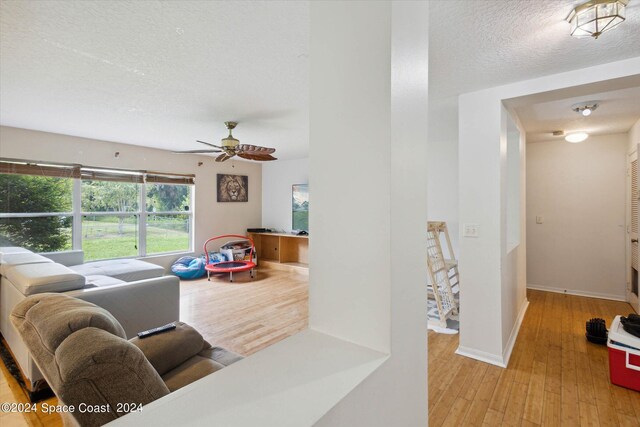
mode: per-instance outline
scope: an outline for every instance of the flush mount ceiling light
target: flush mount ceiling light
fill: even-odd
[[[588,133],[584,132],[575,132],[577,133],[572,133],[565,136],[565,140],[568,142],[573,143],[578,143],[582,142],[588,138],[589,137]]]
[[[591,115],[592,112],[597,108],[599,104],[595,101],[587,101],[589,102],[584,102],[576,104],[575,104],[571,107],[573,111],[574,111],[586,117]]]
[[[596,39],[603,33],[610,30],[618,25],[625,20],[625,9],[629,0],[591,0],[574,8],[566,19],[571,25],[571,35],[578,37],[593,37]]]

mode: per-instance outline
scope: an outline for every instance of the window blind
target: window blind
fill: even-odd
[[[44,162],[16,160],[12,159],[0,158],[0,174],[11,174],[30,175],[63,178],[80,178],[80,165],[72,164],[59,164]]]
[[[170,174],[158,172],[154,172],[148,171],[145,175],[145,180],[147,183],[166,184],[174,184],[191,185],[195,184],[195,175],[191,174]]]
[[[133,170],[118,169],[88,166],[76,164],[67,164],[3,158],[0,158],[0,173],[5,174],[17,174],[67,178],[80,178],[84,180],[93,180],[123,182],[134,183],[141,183],[145,182],[158,184],[191,185],[195,184],[195,175],[191,174],[179,174],[155,171]]]
[[[81,167],[81,178],[85,180],[113,181],[116,182],[139,183],[144,182],[144,177],[141,171],[131,171],[90,167]]]

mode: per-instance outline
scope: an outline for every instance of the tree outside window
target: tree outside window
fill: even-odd
[[[11,216],[0,215],[0,246],[21,246],[37,252],[51,252],[71,249],[72,243],[72,180],[68,178],[58,178],[26,175],[0,174],[0,214],[11,214]]]

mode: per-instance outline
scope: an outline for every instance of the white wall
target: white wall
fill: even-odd
[[[81,164],[93,166],[192,174],[196,174],[195,197],[195,232],[194,249],[196,253],[202,253],[202,246],[207,239],[216,235],[232,233],[245,234],[247,227],[259,227],[261,223],[262,195],[261,164],[252,162],[240,161],[229,161],[217,164],[211,156],[173,154],[168,151],[70,136],[2,126],[0,130],[0,157]],[[218,203],[216,199],[216,175],[219,173],[247,175],[249,183],[248,203]],[[152,257],[151,261],[167,267],[178,256],[172,255],[167,257]],[[115,151],[121,153],[117,159],[114,155]],[[203,162],[203,166],[198,166],[198,162]]]
[[[527,305],[525,294],[526,281],[524,257],[526,240],[522,240],[517,253],[506,251],[506,223],[502,207],[505,199],[505,186],[506,136],[505,117],[502,106],[503,100],[511,100],[551,91],[562,90],[566,93],[583,89],[589,85],[601,85],[603,81],[618,79],[622,82],[624,78],[640,74],[640,57],[579,70],[567,72],[461,95],[459,101],[459,217],[461,229],[465,223],[479,224],[479,237],[460,237],[460,273],[464,284],[461,288],[461,324],[459,353],[500,365],[507,365],[512,345]],[[521,222],[521,229],[525,231],[525,224]]]
[[[267,162],[262,165],[262,227],[276,229],[280,231],[290,232],[292,228],[292,184],[308,184],[309,168],[309,162],[307,158],[301,159],[283,161]]]
[[[459,253],[458,191],[458,145],[457,140],[430,140],[428,144],[429,157],[426,163],[428,174],[428,191],[427,201],[429,208],[429,221],[446,221],[452,242],[454,253],[457,257]]]
[[[627,153],[627,134],[592,136],[583,143],[573,144],[560,140],[527,144],[527,283],[530,288],[546,289],[570,293],[625,300],[626,277],[625,270],[625,212]],[[543,216],[543,224],[536,224],[536,216]]]
[[[429,207],[429,221],[446,221],[455,255],[459,255],[458,188],[458,115],[456,110],[454,114],[448,114],[450,110],[444,110],[440,108],[429,108],[429,140],[427,145],[429,154],[426,164],[427,168],[428,180],[427,202]]]
[[[501,178],[501,281],[502,358],[503,362],[508,360],[516,339],[520,324],[528,304],[526,297],[526,229],[524,225],[526,220],[526,200],[524,196],[526,189],[526,166],[525,162],[526,150],[526,133],[516,114],[502,106],[501,113],[500,156]]]
[[[637,150],[638,146],[640,142],[640,120],[638,120],[632,127],[628,133],[628,153],[631,153]]]

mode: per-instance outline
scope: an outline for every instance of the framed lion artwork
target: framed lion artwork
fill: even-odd
[[[237,175],[217,174],[217,202],[248,202],[248,176]]]

